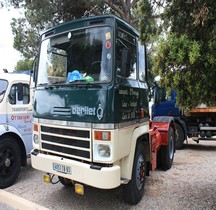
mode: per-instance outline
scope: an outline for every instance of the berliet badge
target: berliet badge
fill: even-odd
[[[97,117],[100,121],[103,117],[103,107],[102,109],[101,104],[99,104],[99,107],[97,109]]]

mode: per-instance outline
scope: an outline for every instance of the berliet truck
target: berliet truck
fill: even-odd
[[[110,189],[122,186],[123,200],[131,204],[139,203],[143,195],[145,180],[146,176],[159,165],[164,170],[171,168],[174,156],[175,126],[173,117],[159,117],[150,122],[149,119],[146,56],[145,46],[141,45],[138,32],[124,21],[114,16],[106,15],[81,19],[61,24],[46,31],[41,35],[41,42],[38,62],[35,69],[35,92],[33,106],[33,149],[31,153],[31,160],[33,168],[44,171],[44,181],[54,183],[56,178],[64,185],[73,185],[77,193],[84,194],[84,185],[102,189]]]
[[[0,188],[5,188],[11,186],[16,180],[19,174],[21,166],[27,166],[27,157],[30,157],[30,153],[32,149],[32,112],[33,90],[31,87],[31,76],[24,74],[1,73],[0,76]]]
[[[181,149],[185,141],[187,141],[187,138],[192,138],[195,142],[199,143],[199,141],[216,141],[216,106],[209,107],[204,104],[201,104],[188,110],[181,109],[177,106],[176,101],[177,92],[173,89],[170,91],[163,87],[159,87],[156,81],[154,89],[154,98],[152,108],[152,117],[165,116],[173,116],[175,122],[177,135],[175,149]]]

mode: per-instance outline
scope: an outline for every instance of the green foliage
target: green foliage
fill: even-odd
[[[138,25],[141,35],[140,35],[142,43],[148,44],[148,53],[152,54],[148,64],[154,76],[160,74],[162,78],[161,84],[170,89],[175,88],[178,94],[177,102],[182,107],[190,108],[200,103],[215,104],[216,100],[216,17],[216,7],[215,0],[187,0],[183,1],[175,0],[138,0],[124,0],[120,1],[114,0],[82,0],[78,1],[74,0],[36,0],[32,1],[28,0],[4,0],[5,3],[17,7],[23,7],[25,10],[25,18],[16,20],[13,20],[12,26],[14,37],[14,47],[22,53],[25,58],[33,58],[37,53],[39,33],[43,30],[50,24],[55,25],[63,21],[66,21],[85,16],[104,14],[111,13],[120,17],[129,23],[136,27],[138,22],[138,17],[140,20]]]
[[[0,6],[13,6],[16,8],[23,8],[25,12],[25,18],[14,19],[11,24],[14,37],[14,48],[19,51],[20,51],[24,58],[29,59],[34,58],[37,53],[38,48],[39,44],[39,35],[42,31],[47,29],[48,27],[56,25],[62,22],[93,15],[110,14],[115,14],[134,26],[137,26],[138,21],[137,12],[137,6],[138,0],[124,0],[120,1],[112,0],[69,0],[36,0],[32,1],[28,0],[0,0]]]
[[[39,31],[36,27],[34,28],[25,28],[24,26],[27,24],[26,19],[22,18],[17,19],[13,18],[12,21],[11,25],[12,29],[12,32],[14,36],[14,40],[13,47],[17,50],[22,54],[24,58],[29,59],[33,58],[36,55],[37,51],[36,49],[39,43]]]
[[[154,1],[157,6],[161,8],[159,11],[164,11],[160,15],[162,23],[159,27],[163,29],[158,39],[151,39],[157,46],[151,55],[152,71],[154,75],[160,75],[162,79],[160,85],[169,88],[173,88],[177,90],[177,102],[180,107],[185,108],[190,108],[202,103],[208,104],[210,106],[215,105],[216,99],[216,19],[216,5],[214,0],[198,0],[194,1],[190,0],[183,1],[173,0],[167,0],[165,4],[167,6],[162,8],[162,1],[158,0],[159,1]]]
[[[144,43],[150,40],[151,35],[156,33],[157,28],[155,24],[155,20],[151,18],[153,11],[152,6],[150,2],[151,1],[146,0],[142,0],[141,2],[140,0],[138,7],[138,11],[140,14],[140,20],[139,25],[141,41],[142,39]]]
[[[15,71],[21,71],[28,70],[32,70],[33,64],[33,60],[21,60],[17,62],[15,69]]]

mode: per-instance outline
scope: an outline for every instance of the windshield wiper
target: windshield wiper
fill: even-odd
[[[44,87],[46,89],[53,88],[52,84],[48,83],[41,83],[36,86],[40,87]]]
[[[40,83],[36,86],[48,86],[48,83]]]
[[[85,82],[87,81],[82,79],[80,80],[75,80],[71,82],[67,83],[68,85],[72,84],[73,85],[77,85],[87,87],[85,86],[92,87],[103,87],[99,84],[97,83]]]
[[[7,91],[5,90],[4,90],[0,92],[0,95],[2,95]]]
[[[60,86],[66,86],[75,85],[77,88],[77,86],[84,87],[100,87],[100,88],[102,87],[101,84],[95,83],[86,82],[85,80],[75,80],[73,81],[68,83],[64,82],[60,82],[48,83],[42,83],[38,84],[38,86],[43,87],[46,89],[52,88]]]

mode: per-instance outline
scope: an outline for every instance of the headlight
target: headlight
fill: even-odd
[[[94,146],[93,150],[94,156],[94,161],[104,161],[102,162],[111,161],[112,159],[112,150],[111,145],[107,144],[99,144],[95,143]]]
[[[39,136],[36,134],[33,135],[33,140],[34,144],[39,144]]]
[[[98,151],[99,156],[104,157],[110,157],[110,149],[109,145],[105,145],[99,144],[97,148],[97,153]]]

